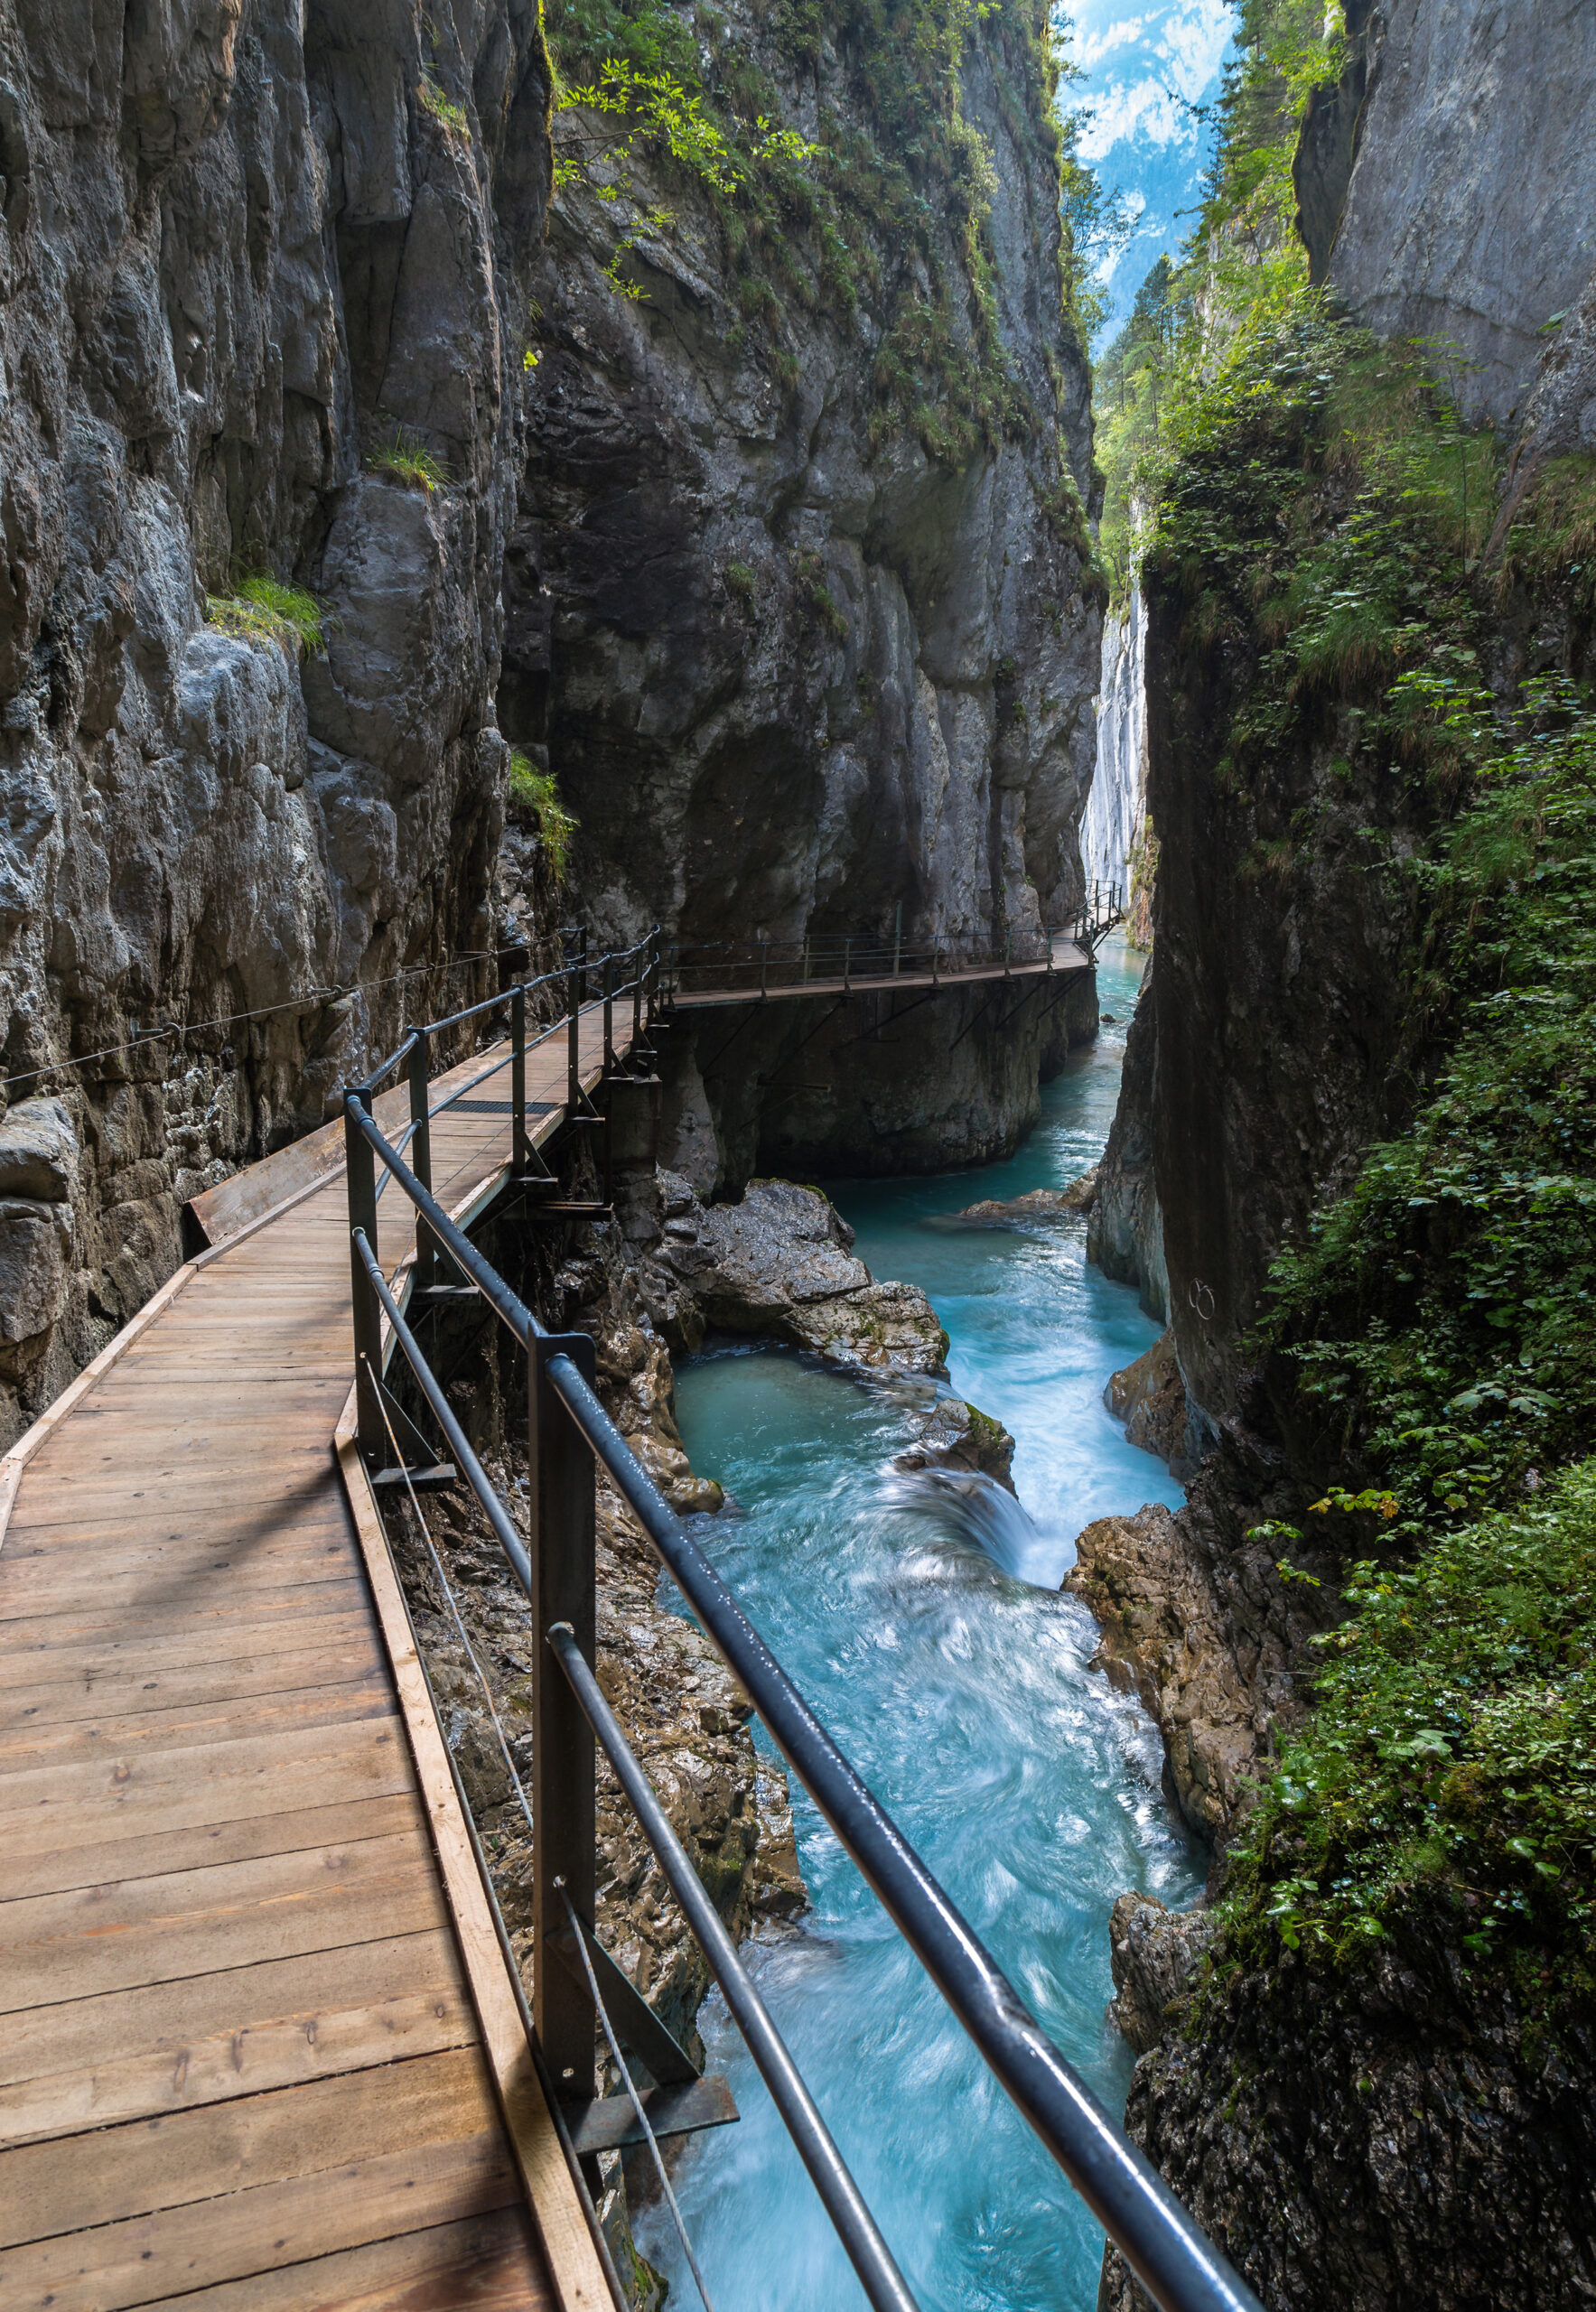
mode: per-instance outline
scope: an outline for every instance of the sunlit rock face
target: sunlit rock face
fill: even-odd
[[[639,146],[618,173],[630,212],[669,209],[670,228],[644,230],[626,256],[639,297],[621,296],[611,277],[617,210],[581,182],[557,194],[537,296],[542,319],[518,519],[507,574],[507,640],[499,721],[514,743],[543,745],[580,822],[574,882],[602,935],[630,937],[658,919],[680,940],[863,937],[1029,943],[1071,914],[1082,889],[1077,833],[1092,768],[1101,606],[1079,505],[1092,495],[1087,372],[1060,310],[1056,165],[1015,109],[1036,106],[1034,61],[994,24],[974,31],[964,74],[964,108],[992,154],[995,183],[989,229],[1002,354],[1028,414],[991,440],[935,454],[925,425],[885,409],[875,376],[891,307],[920,255],[874,236],[874,277],[852,312],[822,286],[802,296],[753,245],[733,259],[720,223],[687,184],[665,182]],[[695,1039],[728,1178],[756,1161],[846,1168],[845,1147],[891,1133],[901,1153],[914,1138],[908,1114],[866,1118],[851,1102],[858,1070],[837,1075],[823,1037],[806,1046],[805,1075],[846,1112],[807,1133],[801,1103],[748,1119],[742,1090],[779,1067],[787,1025],[752,1023],[739,1042],[735,1083],[717,1093],[714,1033]],[[869,78],[828,33],[816,77],[782,55],[780,26],[733,7],[725,37],[766,71],[804,135],[822,107],[868,151],[882,137]],[[952,1133],[955,1161],[1013,1136],[1034,1095],[1048,1031],[1022,1020],[1015,1078],[970,1086],[971,1126]],[[902,1030],[923,1095],[968,1015],[928,1011]],[[938,222],[937,257],[958,317],[975,303],[952,231]],[[747,267],[770,266],[775,304],[756,327],[738,300]],[[922,1161],[943,1161],[949,1132],[939,1123]],[[985,1053],[996,1012],[972,1031]]]
[[[498,842],[504,746],[495,725],[502,545],[510,500],[508,404],[521,352],[511,258],[540,237],[547,178],[547,65],[531,10],[260,5],[123,13],[23,0],[0,36],[0,312],[7,388],[0,417],[0,1028],[11,1103],[58,1098],[75,1154],[66,1190],[0,1225],[7,1290],[0,1428],[13,1434],[173,1266],[183,1199],[310,1123],[400,1011],[399,970],[494,942],[486,900]],[[207,607],[265,572],[322,604],[323,654]],[[432,490],[374,461],[391,442],[427,452],[448,479]],[[103,1053],[70,1075],[39,1075],[52,1060]]]
[[[1313,144],[1305,204],[1321,238],[1331,236],[1328,278],[1360,318],[1383,337],[1423,338],[1467,415],[1505,424],[1523,414],[1561,320],[1577,307],[1596,267],[1596,12],[1576,0],[1549,0],[1508,10],[1497,0],[1355,0],[1348,14],[1360,53],[1354,85],[1334,109],[1334,127]]]

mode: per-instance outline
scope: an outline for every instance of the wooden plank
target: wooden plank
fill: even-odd
[[[525,2213],[519,2206],[506,2206],[482,2217],[431,2229],[185,2294],[182,2312],[557,2312]]]
[[[49,1767],[132,1758],[154,1749],[168,1751],[247,1736],[252,1739],[294,1728],[346,1722],[391,1714],[394,1701],[385,1667],[370,1658],[353,1673],[299,1687],[281,1687],[244,1696],[226,1693],[204,1701],[126,1714],[99,1713],[78,1720],[0,1731],[0,1775]]]
[[[352,1391],[338,1431],[339,1459],[387,1648],[418,1779],[505,2123],[558,2297],[565,2312],[613,2312],[612,2301],[537,2071],[475,1861],[401,1589],[366,1472],[356,1448]]]
[[[307,2080],[475,2043],[476,2025],[450,1932],[439,1927],[164,1983],[79,1999],[10,2019],[0,2050],[0,2143],[19,2144],[250,2095]]]
[[[4,1547],[9,1515],[26,1465],[93,1389],[100,1378],[162,1315],[193,1276],[192,1267],[185,1263],[163,1284],[0,1459],[0,1550]]]
[[[116,1771],[76,1769],[83,1786],[68,1791],[21,1793],[0,1784],[0,1852],[31,1855],[102,1839],[117,1840],[303,1810],[335,1787],[352,1799],[393,1795],[414,1787],[407,1748],[393,1722],[365,1721],[352,1729],[329,1729],[256,1744],[247,1739],[176,1754],[182,1770],[163,1776],[159,1760],[143,1761],[120,1779]]]
[[[337,2146],[356,2145],[378,2158],[413,2145],[441,2146],[498,2132],[491,2091],[478,2049],[443,2049],[372,2072],[342,2073],[225,2104],[180,2112],[76,2137],[69,2162],[51,2143],[23,2145],[0,2151],[0,2245],[9,2247],[315,2174],[341,2165]]]
[[[301,1524],[290,1515],[273,1514],[256,1529],[225,1523],[209,1530],[204,1523],[154,1521],[133,1527],[117,1562],[97,1564],[88,1545],[93,1534],[76,1528],[63,1537],[19,1535],[15,1558],[0,1586],[0,1619],[20,1618],[52,1610],[66,1610],[90,1583],[104,1599],[136,1594],[160,1580],[165,1569],[181,1570],[184,1580],[214,1577],[229,1581],[241,1597],[252,1587],[271,1588],[341,1575],[348,1567],[349,1537],[323,1520]]]
[[[111,1607],[95,1596],[80,1599],[54,1613],[13,1618],[0,1625],[0,1660],[20,1666],[59,1649],[62,1658],[91,1646],[105,1656],[143,1660],[205,1659],[208,1646],[229,1645],[258,1633],[333,1613],[369,1609],[369,1590],[355,1563],[338,1578],[257,1593],[234,1590],[188,1606],[182,1599],[145,1599],[130,1608]],[[18,1667],[14,1674],[38,1676],[37,1669]]]
[[[0,1683],[0,1755],[5,1755],[6,1730],[66,1726],[93,1718],[102,1725],[112,1720],[252,1696],[285,1695],[307,1688],[341,1683],[378,1669],[370,1627],[362,1617],[337,1617],[337,1627],[317,1631],[315,1645],[286,1645],[256,1653],[234,1652],[222,1658],[209,1651],[202,1660],[171,1666],[154,1675],[140,1676],[138,1664],[103,1664],[92,1656],[81,1671],[73,1671],[57,1656],[50,1661],[51,1679],[35,1684]]]
[[[478,2135],[372,2157],[359,2156],[302,2178],[233,2192],[220,2206],[212,2199],[0,2251],[0,2305],[51,2307],[49,2312],[116,2312],[190,2295],[194,2289],[502,2208],[518,2195],[498,2123]]]
[[[402,1793],[303,1807],[292,1813],[277,1813],[123,1839],[104,1839],[36,1854],[8,1853],[5,1861],[5,1891],[8,1899],[165,1874],[334,1843],[387,1835],[412,1828],[416,1819],[414,1797],[407,1789]]]
[[[446,1917],[423,1835],[417,1828],[381,1838],[0,1903],[0,2013],[17,2010],[367,1940],[376,1921],[392,1934],[416,1932],[442,1924]]]

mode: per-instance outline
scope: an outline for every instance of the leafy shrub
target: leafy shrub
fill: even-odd
[[[507,795],[509,813],[519,824],[534,828],[555,880],[563,880],[567,871],[572,841],[579,822],[560,803],[554,772],[538,769],[518,750],[511,753]]]
[[[233,596],[207,596],[207,617],[209,623],[253,641],[275,641],[295,659],[304,651],[319,656],[324,649],[324,612],[313,594],[288,587],[269,575],[256,575],[243,581]]]
[[[1232,1949],[1267,1955],[1275,1937],[1349,1963],[1387,1940],[1449,1925],[1473,1961],[1507,1962],[1532,2007],[1590,1998],[1596,1925],[1596,1459],[1573,1466],[1530,1504],[1444,1534],[1410,1568],[1359,1562],[1344,1593],[1355,1617],[1317,1641],[1328,1653],[1311,1720],[1285,1748],[1234,1857],[1227,1909]]]
[[[751,565],[740,561],[733,561],[724,565],[723,577],[728,592],[735,599],[745,605],[751,604],[755,597],[757,587],[756,573]]]

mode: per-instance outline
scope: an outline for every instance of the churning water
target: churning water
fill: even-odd
[[[939,1178],[841,1187],[834,1192],[874,1274],[921,1283],[950,1334],[953,1384],[1012,1430],[1019,1506],[985,1483],[898,1475],[904,1413],[893,1396],[781,1352],[736,1347],[704,1355],[681,1369],[677,1409],[695,1468],[722,1479],[736,1506],[695,1528],[704,1546],[838,1742],[971,1920],[1043,2026],[1117,2112],[1132,2060],[1109,2026],[1108,1911],[1128,1887],[1189,1902],[1201,1873],[1161,1795],[1159,1740],[1137,1708],[1088,1670],[1095,1628],[1084,1607],[1057,1591],[1080,1527],[1096,1515],[1181,1496],[1159,1462],[1130,1447],[1100,1401],[1105,1379],[1155,1338],[1131,1292],[1086,1267],[1080,1222],[1010,1229],[951,1226],[951,1216],[972,1202],[1065,1183],[1097,1160],[1111,1121],[1139,958],[1106,950],[1099,970],[1100,1002],[1117,1021],[1044,1093],[1042,1123],[1010,1162]],[[1016,2114],[798,1785],[794,1817],[811,1908],[798,1931],[745,1948],[753,1973],[925,2312],[1090,2312],[1102,2234]],[[718,1996],[699,2018],[714,2066],[728,2073],[742,2119],[687,2148],[675,2182],[717,2312],[838,2312],[865,2301]],[[673,2308],[698,2301],[668,2223],[656,2207],[639,2222],[640,2245],[669,2276]]]

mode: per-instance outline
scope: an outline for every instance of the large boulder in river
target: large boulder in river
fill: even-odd
[[[705,1206],[680,1176],[663,1174],[660,1180],[663,1217],[660,1237],[641,1273],[667,1336],[695,1347],[705,1328],[761,1335],[848,1366],[945,1379],[947,1338],[923,1291],[910,1283],[873,1281],[866,1265],[852,1254],[853,1231],[820,1190],[778,1179],[752,1181],[741,1203]]]
[[[1060,1189],[1041,1188],[1008,1200],[985,1199],[948,1217],[952,1224],[976,1226],[1011,1226],[1030,1222],[1059,1220],[1090,1211],[1097,1198],[1097,1170],[1094,1168]]]

